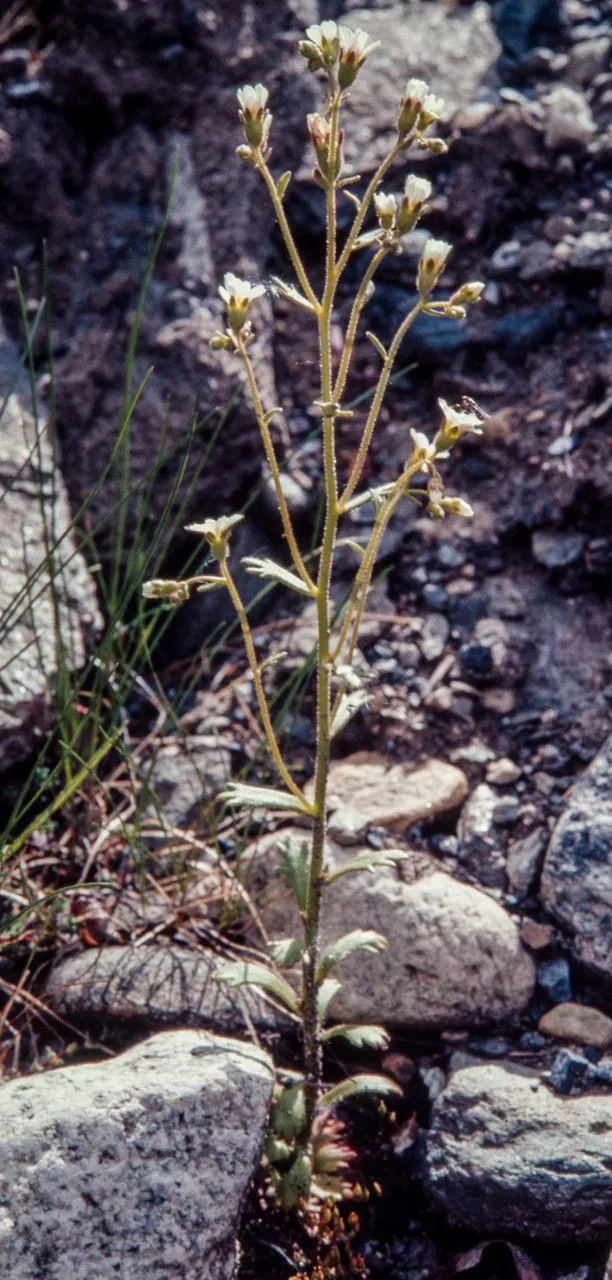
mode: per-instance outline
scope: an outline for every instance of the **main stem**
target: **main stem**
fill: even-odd
[[[305,1142],[309,1143],[321,1086],[322,1064],[320,1026],[317,1004],[318,991],[317,970],[319,961],[321,905],[326,828],[326,802],[331,738],[330,600],[330,592],[333,557],[338,521],[338,500],[335,449],[335,418],[330,406],[333,388],[331,344],[331,316],[337,278],[336,263],[336,193],[335,158],[337,153],[340,94],[334,93],[330,116],[329,176],[327,192],[326,267],[325,286],[318,320],[321,376],[321,401],[323,405],[323,438],[325,497],[325,520],[317,586],[318,649],[317,654],[317,743],[313,824],[307,902],[304,921],[305,951],[303,961],[302,1016],[305,1086]]]

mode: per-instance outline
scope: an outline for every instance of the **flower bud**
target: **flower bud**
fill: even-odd
[[[224,350],[229,351],[233,350],[233,345],[231,337],[226,333],[219,331],[215,331],[208,344],[212,350]]]
[[[485,288],[485,284],[481,282],[468,282],[461,286],[449,299],[450,304],[462,306],[474,303],[479,300]]]
[[[239,332],[243,327],[247,319],[250,305],[253,300],[265,293],[264,285],[253,285],[229,272],[225,272],[223,284],[218,291],[221,297],[226,304],[228,324],[234,332]]]
[[[150,580],[143,583],[142,588],[142,596],[147,599],[158,600],[165,600],[169,603],[175,605],[188,601],[190,594],[190,583],[170,580]]]
[[[361,29],[353,30],[349,27],[340,25],[338,29],[340,42],[339,53],[338,84],[341,90],[348,88],[354,81],[360,68],[371,51],[380,45],[380,41],[371,42],[367,33]]]
[[[374,195],[374,204],[377,217],[380,227],[384,230],[389,230],[394,227],[397,210],[397,202],[394,194],[386,194],[381,192]]]
[[[441,504],[445,512],[452,515],[468,518],[473,517],[473,510],[469,503],[458,497],[446,498],[442,500]]]
[[[404,94],[400,101],[400,110],[398,120],[398,131],[401,139],[406,137],[412,130],[418,122],[423,104],[428,94],[428,86],[425,81],[417,79],[410,79],[407,83]]]
[[[266,147],[273,115],[267,109],[268,91],[261,83],[254,86],[247,84],[237,91],[237,96],[240,108],[239,115],[243,124],[246,140],[254,148]]]
[[[397,220],[397,228],[402,236],[413,229],[422,211],[425,202],[432,194],[432,184],[426,179],[410,174],[406,179],[403,196]]]
[[[429,239],[426,243],[423,253],[419,263],[417,278],[417,286],[421,296],[427,295],[431,290],[444,269],[448,257],[451,251],[452,247],[449,243],[433,239]]]
[[[337,178],[342,170],[343,162],[343,142],[344,134],[341,129],[338,134],[333,176],[330,172],[330,160],[331,126],[327,118],[318,113],[310,113],[307,117],[307,122],[318,163],[317,167],[324,186],[329,181],[330,177]]]

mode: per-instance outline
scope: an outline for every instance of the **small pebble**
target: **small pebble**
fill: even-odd
[[[543,961],[538,965],[537,975],[538,985],[556,1004],[571,1000],[572,992],[572,981],[568,961],[561,957]]]

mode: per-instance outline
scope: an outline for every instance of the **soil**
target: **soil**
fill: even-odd
[[[511,836],[552,825],[569,785],[612,730],[612,621],[609,604],[612,558],[612,278],[604,260],[551,269],[490,272],[491,256],[504,243],[554,245],[551,221],[569,217],[579,229],[612,228],[609,150],[577,146],[552,155],[529,115],[528,104],[545,96],[548,73],[536,67],[519,90],[491,82],[495,111],[480,126],[458,131],[447,156],[436,162],[436,195],[427,228],[458,245],[446,281],[490,280],[484,302],[465,328],[423,329],[407,340],[384,412],[368,475],[372,482],[393,478],[406,452],[410,427],[429,431],[437,416],[436,400],[471,395],[489,415],[482,440],[459,450],[448,466],[449,490],[470,498],[476,514],[472,524],[426,525],[418,510],[407,510],[382,558],[388,603],[370,610],[371,635],[364,648],[372,674],[373,707],[340,742],[341,751],[367,746],[410,761],[455,754],[473,784],[482,780],[485,758],[510,756],[522,769],[520,815]],[[296,26],[289,5],[261,4],[249,58],[237,59],[244,5],[231,6],[219,35],[219,5],[201,9],[178,0],[92,0],[84,23],[80,0],[37,0],[14,31],[0,29],[0,312],[9,333],[18,340],[20,325],[13,270],[16,263],[31,315],[43,291],[43,240],[52,307],[59,438],[75,511],[108,458],[110,425],[119,418],[126,333],[168,186],[168,136],[192,132],[199,175],[213,170],[218,153],[202,126],[201,95],[213,98],[230,75],[265,77],[253,55],[271,18],[278,41]],[[525,1280],[573,1275],[595,1280],[603,1270],[602,1251],[529,1247],[530,1259],[518,1259],[504,1243],[464,1258],[479,1243],[448,1230],[421,1201],[414,1150],[398,1161],[390,1139],[398,1126],[427,1120],[425,1101],[413,1088],[393,1124],[365,1108],[353,1119],[369,1200],[353,1205],[362,1225],[354,1251],[363,1254],[373,1279],[410,1280],[468,1270],[475,1280],[518,1273]],[[301,316],[274,301],[274,374],[289,428],[294,471],[310,485],[310,525],[315,519],[320,463],[306,406],[316,397],[314,341]],[[156,382],[147,389],[135,414],[132,465],[136,478],[150,465],[152,434],[168,422],[171,442],[160,470],[162,489],[194,408],[198,363],[179,368],[157,351]],[[207,464],[199,501],[240,506],[259,482],[260,448],[249,416],[238,409]],[[289,1277],[287,1230],[254,1189],[245,1218],[241,1280]],[[145,370],[160,324],[171,319],[178,238],[171,224],[161,249],[138,355],[138,369]],[[393,314],[402,313],[414,288],[414,259],[407,254],[384,273],[365,322],[385,341]],[[202,697],[226,663],[234,681],[225,704],[244,760],[257,751],[236,685],[240,672],[239,650],[228,645],[199,680]],[[349,467],[357,445],[362,396],[372,385],[379,359],[362,334],[348,394],[357,412],[340,436],[340,462]],[[442,654],[456,654],[460,669],[435,680],[439,658],[423,659],[419,647],[423,617],[433,613],[449,620]],[[287,198],[306,261],[315,265],[320,249],[317,207],[304,204],[303,186]],[[478,670],[478,623],[500,618],[506,629],[504,663],[496,673]],[[409,1061],[446,1062],[453,1046],[441,1040],[392,1044]],[[413,844],[446,856],[454,827],[444,822],[412,831]],[[612,76],[590,93],[600,137],[612,121]],[[289,610],[282,599],[261,622],[261,648],[289,623]],[[279,269],[280,249],[269,222],[264,255],[269,273]],[[185,669],[177,660],[157,673],[169,696]],[[91,519],[108,518],[114,494],[107,488],[96,500]],[[495,1030],[514,1050],[530,1019],[523,1024]],[[597,20],[576,2],[569,16],[575,28]],[[352,281],[348,279],[335,321],[344,325]],[[312,748],[307,734],[296,750],[307,772]],[[225,268],[223,228],[217,228],[214,257]],[[133,726],[150,727],[141,704],[134,703]],[[589,996],[590,979],[575,971],[576,991]],[[520,910],[540,920],[538,902],[527,898]],[[337,1276],[358,1275],[345,1253]],[[611,992],[597,988],[597,1003],[610,1009]],[[304,719],[296,714],[290,726],[298,743]],[[42,339],[35,352],[42,373],[47,355]],[[261,245],[246,245],[246,257],[261,255]],[[448,699],[431,699],[441,685],[448,689]],[[550,955],[567,954],[557,938]]]

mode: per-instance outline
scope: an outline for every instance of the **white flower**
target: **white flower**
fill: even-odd
[[[244,112],[254,117],[265,110],[269,94],[267,88],[260,83],[255,86],[248,84],[237,90],[237,96],[240,106]]]
[[[367,32],[359,28],[354,30],[349,27],[341,25],[338,29],[339,33],[340,50],[339,87],[343,90],[353,83],[359,69],[362,65],[369,53],[380,45],[381,41],[371,41]]]
[[[431,238],[427,240],[419,264],[417,279],[418,288],[421,295],[429,293],[443,269],[452,248],[449,243]]]
[[[435,445],[430,442],[425,434],[410,428],[410,433],[413,443],[413,449],[411,459],[412,462],[418,462],[425,465],[435,458]]]
[[[429,86],[425,81],[415,78],[411,78],[406,85],[402,101],[418,102],[421,106],[429,92]]]
[[[266,106],[269,94],[267,88],[260,83],[254,85],[248,84],[236,91],[240,109],[239,113],[244,129],[247,142],[254,147],[266,146],[272,120],[272,116]]]
[[[420,118],[419,119],[419,127],[423,129],[441,117],[445,107],[445,100],[432,94],[427,94],[422,102]]]
[[[234,526],[244,518],[240,513],[216,519],[210,518],[200,523],[191,524],[185,527],[186,531],[203,535],[208,543],[212,553],[219,560],[225,559],[227,555],[229,537]]]
[[[400,102],[400,109],[398,121],[398,129],[401,139],[411,133],[419,119],[423,103],[429,92],[429,87],[425,81],[413,78],[407,82],[403,96]]]
[[[419,177],[415,175],[409,175],[406,179],[404,187],[404,197],[411,205],[424,203],[432,194],[432,184],[425,178]]]
[[[223,282],[218,291],[227,308],[228,322],[231,328],[237,332],[242,328],[247,318],[249,307],[252,301],[266,292],[262,284],[253,285],[229,272],[225,272]]]
[[[318,24],[313,24],[306,29],[306,36],[309,41],[323,50],[325,45],[329,44],[339,37],[339,32],[338,27],[335,21],[328,20]]]
[[[451,408],[445,400],[439,399],[438,404],[443,416],[443,424],[442,429],[445,433],[452,432],[457,432],[461,435],[468,433],[482,434],[483,428],[483,421],[475,412],[462,411]]]
[[[395,220],[397,209],[397,204],[396,197],[392,194],[387,194],[380,192],[374,195],[374,202],[376,213],[380,226],[384,229],[390,229],[393,225]]]

